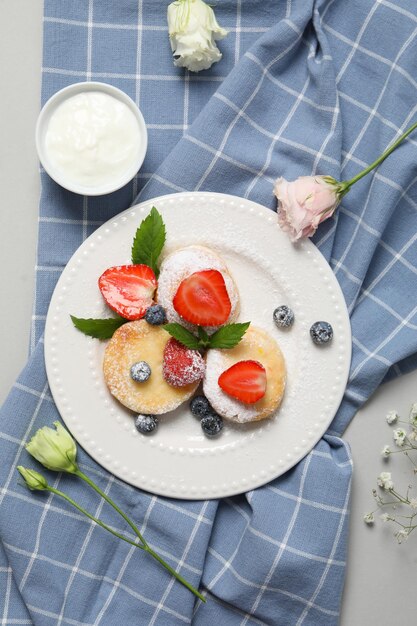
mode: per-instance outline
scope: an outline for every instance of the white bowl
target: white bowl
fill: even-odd
[[[119,89],[108,84],[100,82],[82,82],[73,84],[58,91],[46,102],[39,115],[36,127],[36,147],[41,164],[52,179],[67,190],[80,194],[90,196],[96,196],[110,193],[119,189],[131,181],[140,168],[145,158],[147,147],[147,130],[143,116],[136,104],[128,95]],[[135,116],[141,137],[141,142],[138,152],[122,174],[108,180],[105,184],[91,186],[79,184],[61,170],[57,169],[49,159],[45,144],[46,134],[51,116],[62,103],[69,98],[88,91],[101,92],[109,95],[124,103]]]

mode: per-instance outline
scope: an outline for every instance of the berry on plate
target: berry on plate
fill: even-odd
[[[236,363],[222,373],[218,379],[218,383],[222,390],[229,395],[247,404],[252,404],[258,401],[265,395],[267,382],[265,369],[262,364],[257,361],[251,360],[244,360]]]
[[[145,320],[151,325],[160,325],[165,324],[167,320],[166,315],[165,309],[161,305],[157,304],[154,304],[148,308],[145,314]]]
[[[158,424],[158,419],[153,415],[147,415],[139,414],[135,419],[135,426],[138,431],[142,434],[149,434],[157,428]]]
[[[204,416],[201,421],[201,426],[203,431],[207,436],[212,437],[218,435],[221,431],[223,427],[223,420],[219,415],[215,413],[211,413],[211,414]]]
[[[146,311],[153,302],[153,298],[157,285],[156,277],[152,269],[145,265],[127,265],[111,267],[106,270],[100,277],[98,282],[100,290],[108,306],[115,311],[122,317],[129,320],[135,320],[140,319],[144,316]]]
[[[182,387],[198,381],[203,378],[205,370],[205,363],[203,358],[199,352],[188,348],[173,338],[171,338],[165,346],[163,357],[163,377],[168,384],[174,387]]]
[[[229,318],[231,311],[231,302],[228,294],[223,276],[218,270],[211,269],[197,272],[192,274],[181,282],[173,300],[173,305],[177,313],[185,320],[193,324],[204,326],[217,326],[225,323]]]
[[[131,366],[130,371],[130,375],[132,379],[136,382],[141,382],[139,383],[146,382],[150,377],[151,373],[151,369],[149,365],[146,361],[138,361]]]
[[[190,408],[191,412],[195,417],[202,418],[208,415],[213,412],[213,410],[207,398],[203,395],[198,395],[191,400],[190,404]]]
[[[328,322],[322,321],[318,321],[313,324],[310,329],[310,335],[313,341],[317,345],[323,345],[328,343],[332,341],[333,335],[333,331],[332,327]]]
[[[292,326],[294,322],[295,317],[292,309],[285,305],[281,305],[274,310],[273,314],[273,318],[276,325],[280,328],[288,328]]]

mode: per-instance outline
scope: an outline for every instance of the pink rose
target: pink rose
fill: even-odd
[[[340,201],[341,194],[339,193],[337,181],[328,176],[302,176],[293,181],[288,181],[281,177],[275,182],[274,193],[278,200],[278,222],[280,227],[289,234],[292,241],[296,241],[301,238],[312,236],[321,222],[332,216]]]

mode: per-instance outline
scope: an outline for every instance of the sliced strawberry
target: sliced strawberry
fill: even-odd
[[[142,264],[136,265],[127,265],[111,267],[104,272],[100,277],[98,282],[100,290],[107,304],[122,317],[131,320],[136,320],[143,317],[148,307],[153,304],[153,296],[157,286],[155,274],[151,268]]]
[[[252,404],[258,401],[265,395],[267,383],[266,372],[261,363],[251,360],[247,360],[238,362],[222,373],[218,379],[218,383],[222,390],[231,396],[247,404]]]
[[[205,361],[199,352],[188,348],[173,338],[171,338],[165,346],[163,358],[163,376],[167,383],[175,387],[181,387],[199,381],[203,378],[205,371]]]
[[[182,281],[173,299],[173,304],[176,311],[183,319],[194,324],[205,326],[217,326],[225,323],[230,316],[231,308],[231,303],[222,274],[216,270],[206,270],[192,273],[189,277]]]

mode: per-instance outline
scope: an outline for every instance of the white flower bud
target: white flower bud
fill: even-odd
[[[212,8],[202,0],[177,0],[168,6],[167,18],[171,47],[175,58],[174,65],[184,67],[191,71],[196,72],[210,68],[213,63],[221,60],[222,56],[214,41],[224,38],[228,32],[219,26]]]
[[[370,513],[365,514],[363,519],[366,524],[370,525],[374,523],[374,517],[372,512]]]
[[[57,421],[54,423],[56,430],[46,426],[38,430],[26,446],[27,451],[38,461],[49,470],[73,473],[78,470],[78,466],[76,462],[76,457],[77,451],[75,442],[67,430]]]
[[[36,471],[31,469],[25,468],[22,466],[18,466],[17,468],[19,472],[25,481],[27,486],[31,490],[44,490],[48,488],[48,484],[46,478]]]
[[[392,424],[396,422],[397,421],[399,417],[398,413],[394,410],[391,410],[386,416],[386,420],[388,424]]]
[[[400,544],[408,539],[409,532],[405,529],[402,529],[404,530],[399,531],[394,535],[396,538],[399,544]]]
[[[395,442],[397,446],[402,447],[405,443],[406,436],[406,432],[402,429],[397,429],[393,431],[393,437]]]
[[[378,476],[377,481],[378,486],[386,490],[389,490],[393,488],[393,483],[391,479],[391,473],[389,472],[383,472]]]
[[[385,458],[389,457],[389,456],[391,453],[390,447],[387,445],[385,445],[381,452],[381,455]]]

